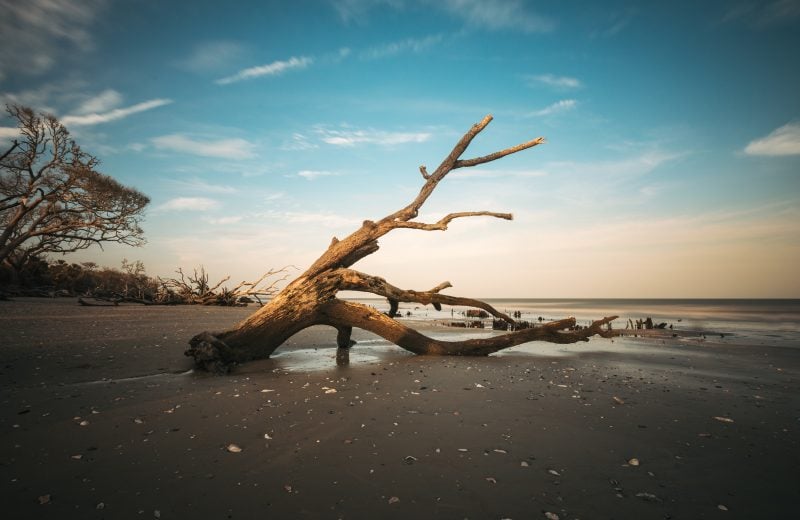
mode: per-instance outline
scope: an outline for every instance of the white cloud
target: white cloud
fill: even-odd
[[[789,123],[775,130],[766,136],[752,141],[745,147],[744,152],[749,155],[781,156],[790,155],[800,155],[800,123]]]
[[[177,197],[169,200],[156,208],[157,211],[204,211],[213,209],[219,206],[218,202],[212,199],[201,197]]]
[[[403,0],[332,0],[332,5],[339,15],[343,22],[348,23],[352,22],[363,23],[369,11],[373,8],[385,5],[395,8],[400,8],[404,4]]]
[[[181,190],[210,193],[231,194],[238,192],[233,186],[211,184],[197,178],[186,180],[173,180],[169,182]]]
[[[374,47],[363,51],[360,55],[362,59],[378,59],[396,55],[405,52],[411,52],[418,53],[426,49],[439,43],[442,39],[442,35],[432,35],[422,38],[411,38]]]
[[[267,64],[243,69],[233,75],[216,80],[215,83],[221,85],[225,85],[245,80],[263,76],[272,76],[281,74],[287,70],[296,69],[303,69],[313,63],[313,59],[308,57],[292,57],[286,61],[277,61]]]
[[[300,133],[293,133],[291,139],[286,141],[281,145],[281,149],[287,151],[300,151],[318,148],[318,145],[309,141],[308,137]]]
[[[407,143],[415,143],[424,142],[431,138],[431,134],[427,132],[390,132],[374,130],[336,130],[319,127],[315,130],[320,136],[321,140],[326,143],[331,145],[348,147],[364,144],[375,144],[385,146],[392,146]]]
[[[66,126],[82,126],[100,124],[122,119],[131,115],[173,103],[171,99],[154,99],[124,108],[115,109],[102,113],[88,113],[80,115],[68,115],[61,118],[61,122]],[[97,104],[102,103],[103,99],[97,102]]]
[[[0,127],[0,139],[14,138],[20,135],[20,130],[16,127]]]
[[[311,181],[321,177],[334,176],[340,175],[339,173],[327,171],[303,170],[297,173],[297,176],[305,179]]]
[[[359,225],[362,221],[351,217],[347,217],[339,215],[327,213],[295,212],[287,212],[280,214],[272,214],[284,222],[291,224],[312,224],[315,226],[322,226],[328,228],[346,228]]]
[[[182,68],[194,72],[210,72],[219,70],[226,66],[230,66],[231,62],[240,58],[244,54],[244,49],[240,44],[230,41],[212,41],[199,44],[194,48],[190,56],[178,64]]]
[[[745,3],[737,2],[732,5],[722,18],[720,23],[726,23],[738,21],[740,20],[754,28],[759,29],[767,29],[774,26],[790,24],[794,22],[795,19],[800,18],[800,3],[796,0],[772,0],[774,1],[751,2]]]
[[[573,99],[567,99],[558,101],[540,110],[527,114],[528,117],[540,117],[547,116],[566,111],[574,109],[577,105],[577,101]]]
[[[491,179],[512,178],[516,179],[531,178],[537,178],[547,176],[548,172],[544,170],[515,170],[493,169],[486,169],[481,168],[473,169],[459,170],[453,174],[452,179],[484,178]]]
[[[616,176],[635,176],[647,174],[666,163],[683,157],[686,153],[668,152],[657,150],[646,150],[630,157],[617,160],[580,162],[570,161],[559,161],[551,162],[546,165],[548,171],[554,172],[556,176],[567,174],[582,174],[597,178]]]
[[[152,141],[156,148],[206,157],[212,157],[232,159],[247,159],[255,157],[254,144],[244,139],[236,138],[212,140],[196,140],[181,134],[170,134],[153,138]]]
[[[106,0],[40,0],[12,1],[4,0],[0,6],[2,13],[0,17],[0,80],[11,74],[40,74],[49,70],[62,54],[89,51],[92,47],[91,27],[101,9],[106,4]]]
[[[223,225],[234,224],[239,222],[244,218],[241,216],[225,216],[227,217],[215,218],[206,218],[203,220],[213,225]]]
[[[554,88],[562,90],[578,88],[582,86],[581,82],[576,78],[565,76],[556,76],[552,74],[544,74],[540,75],[530,76],[529,79],[533,82],[545,85]]]
[[[109,111],[119,106],[122,102],[122,95],[114,89],[107,89],[99,94],[83,102],[75,111],[76,114],[84,115],[89,114],[105,112]]]
[[[432,0],[434,4],[442,7],[451,14],[463,19],[471,25],[492,30],[520,30],[526,32],[549,32],[555,28],[555,22],[548,18],[534,13],[529,10],[526,2],[515,0]]]

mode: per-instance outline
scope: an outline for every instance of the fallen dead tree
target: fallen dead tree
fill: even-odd
[[[484,356],[502,349],[532,341],[567,343],[583,341],[596,334],[610,335],[610,323],[617,316],[602,318],[583,328],[577,328],[575,318],[568,318],[497,336],[459,341],[446,341],[430,338],[394,319],[400,302],[410,302],[433,305],[438,310],[444,305],[465,306],[483,310],[498,319],[514,324],[513,319],[484,302],[469,298],[440,294],[443,290],[453,286],[447,281],[427,291],[404,290],[393,285],[384,279],[351,269],[356,262],[379,250],[378,239],[395,229],[412,229],[426,231],[444,231],[452,221],[462,218],[483,216],[512,220],[512,214],[487,211],[469,211],[448,214],[435,223],[416,222],[420,209],[441,181],[453,170],[487,163],[543,143],[542,137],[484,156],[467,159],[461,158],[473,139],[492,121],[489,114],[465,134],[433,173],[429,173],[424,165],[419,167],[424,183],[415,199],[406,206],[377,221],[366,220],[359,229],[341,240],[334,237],[326,251],[301,275],[287,286],[266,305],[230,330],[219,333],[204,332],[192,338],[186,355],[194,358],[196,366],[210,371],[227,372],[234,364],[268,357],[289,338],[301,330],[314,325],[329,325],[337,330],[338,362],[347,360],[347,350],[355,343],[350,339],[353,327],[370,331],[413,353],[435,355]],[[391,309],[385,314],[365,305],[336,298],[339,291],[359,291],[387,298]]]

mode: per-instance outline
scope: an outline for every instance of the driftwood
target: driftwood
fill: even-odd
[[[268,357],[289,338],[301,330],[314,325],[329,325],[337,330],[338,362],[346,361],[347,350],[355,343],[351,340],[352,327],[370,331],[413,353],[435,355],[484,356],[502,349],[532,341],[545,341],[555,343],[572,343],[586,340],[595,334],[608,335],[610,324],[617,316],[603,318],[584,328],[577,328],[575,318],[567,318],[497,336],[459,341],[443,341],[428,337],[394,319],[399,302],[430,304],[440,310],[441,305],[465,306],[483,310],[494,317],[513,325],[513,319],[484,302],[474,299],[440,294],[443,290],[453,286],[447,281],[427,291],[405,290],[392,285],[384,279],[351,269],[356,262],[379,250],[378,239],[396,229],[413,229],[425,231],[444,231],[452,221],[462,218],[483,216],[512,220],[512,214],[487,211],[468,211],[448,214],[436,222],[428,223],[415,221],[420,209],[441,181],[453,170],[487,163],[543,143],[542,137],[484,156],[467,159],[461,158],[473,139],[492,121],[490,114],[466,133],[434,172],[429,173],[424,165],[419,167],[424,183],[415,199],[408,205],[377,221],[365,220],[360,228],[341,240],[334,237],[326,251],[301,275],[287,286],[271,301],[232,329],[221,333],[204,332],[191,339],[186,355],[193,357],[197,366],[211,371],[226,372],[234,364]],[[357,291],[385,297],[390,302],[390,312],[385,314],[365,305],[336,298],[339,291]]]
[[[270,269],[254,282],[243,281],[231,289],[222,285],[230,280],[230,276],[226,276],[212,286],[209,282],[209,276],[202,265],[199,270],[194,268],[192,276],[187,274],[180,268],[176,271],[178,278],[157,279],[160,286],[159,303],[176,304],[219,305],[227,306],[246,305],[247,301],[253,299],[263,306],[263,301],[273,296],[278,292],[277,285],[288,277],[287,267],[279,269]]]

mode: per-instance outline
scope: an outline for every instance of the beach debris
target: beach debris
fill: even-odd
[[[283,486],[285,491],[289,493],[292,493],[293,491],[293,487],[290,485],[287,484]]]
[[[502,449],[494,449],[493,452],[500,454],[507,454],[507,451]]]
[[[96,505],[96,509],[98,510],[102,510],[106,507],[105,506],[104,502],[100,502]]]
[[[418,460],[416,457],[409,455],[405,457],[404,456],[404,460],[405,464],[411,465],[412,464]]]
[[[497,480],[493,477],[485,477],[485,480],[490,483],[495,484],[497,483]]]
[[[259,392],[264,393],[268,393],[273,392],[276,390],[270,389],[263,389]]]
[[[80,426],[84,427],[89,425],[91,423],[87,420],[83,420],[79,422],[79,426]]]
[[[136,418],[132,421],[137,424],[143,424],[144,422],[144,420],[140,418]]]
[[[475,383],[475,387],[478,388],[486,388],[481,384],[479,383]]]
[[[399,497],[395,496],[393,496],[388,499],[388,503],[391,504],[392,504],[396,503],[400,501]]]
[[[50,494],[46,494],[38,497],[38,501],[40,505],[48,504],[51,500],[51,496]]]
[[[717,508],[722,511],[726,511],[730,510],[725,506],[726,505],[721,504],[717,505]]]
[[[661,499],[659,498],[655,495],[651,493],[645,492],[641,492],[634,495],[637,497],[650,502],[661,502]]]
[[[628,465],[633,466],[639,466],[640,464],[640,462],[638,458],[632,458],[627,461]]]
[[[322,390],[323,388],[325,394],[330,394],[337,393],[337,390],[334,388],[322,387]]]
[[[559,520],[559,518],[560,518],[558,514],[551,512],[544,512],[544,515],[547,520]]]
[[[456,451],[463,452],[468,452],[469,450],[465,448],[458,448],[458,450]]]
[[[228,452],[233,453],[238,453],[242,452],[242,448],[236,444],[230,443],[226,448]]]
[[[161,518],[161,514],[160,510],[154,510],[153,514],[154,518],[160,519]]]
[[[726,423],[734,423],[734,421],[732,418],[721,416],[714,416],[713,418],[718,421]]]
[[[70,458],[74,460],[81,460],[83,456],[82,454],[74,454],[76,455],[71,455]]]
[[[561,476],[561,474],[557,471],[553,469],[547,469],[548,473],[555,476]]]
[[[268,440],[272,440],[273,438],[268,434],[270,433],[264,433],[264,439]]]
[[[615,396],[612,398],[615,403],[619,405],[624,405],[625,403],[626,402],[622,399],[616,396]]]
[[[520,463],[520,467],[529,467],[529,463],[526,461],[521,461]]]

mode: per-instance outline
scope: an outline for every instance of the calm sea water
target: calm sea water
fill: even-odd
[[[759,343],[767,342],[782,346],[800,346],[800,300],[680,299],[485,299],[487,303],[508,314],[519,310],[522,314],[522,320],[535,321],[540,317],[547,321],[572,316],[581,324],[587,324],[596,319],[613,315],[619,316],[612,326],[624,329],[629,318],[634,321],[651,317],[655,323],[665,322],[672,325],[673,329],[708,334],[722,334],[734,341],[755,341]],[[462,313],[467,307],[443,307],[442,311],[437,311],[431,306],[421,306],[417,304],[401,304],[400,310],[403,315],[411,313],[410,318],[438,320],[465,319]],[[384,311],[389,309],[385,300],[367,299],[359,301]]]

